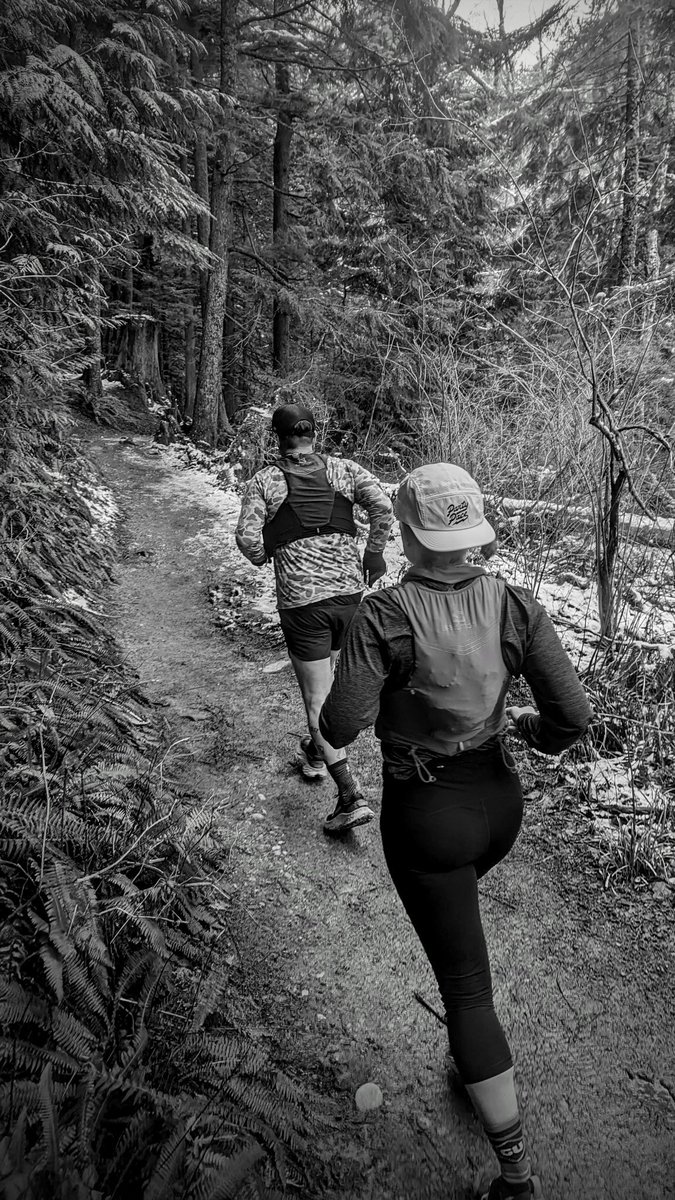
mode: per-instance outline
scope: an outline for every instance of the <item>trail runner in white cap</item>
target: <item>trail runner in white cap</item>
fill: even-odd
[[[468,473],[454,464],[438,463],[415,469],[400,486],[393,509],[401,524],[403,548],[412,566],[399,585],[368,595],[353,618],[319,723],[322,734],[334,747],[346,747],[373,719],[384,759],[381,828],[385,856],[391,877],[434,970],[445,1007],[451,1054],[497,1157],[500,1171],[485,1195],[490,1200],[541,1198],[541,1184],[532,1171],[519,1113],[511,1051],[494,1008],[489,959],[480,917],[477,881],[508,853],[518,836],[523,810],[522,792],[513,757],[504,746],[502,733],[509,727],[541,753],[558,754],[582,736],[592,715],[585,694],[547,615],[529,591],[509,584],[466,561],[468,549],[495,543],[495,532],[484,516],[481,490]],[[510,680],[521,674],[529,685],[538,708],[506,707]]]

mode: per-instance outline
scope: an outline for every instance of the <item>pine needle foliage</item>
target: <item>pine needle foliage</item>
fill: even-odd
[[[95,494],[88,467],[66,436],[66,418],[2,400],[2,539],[0,543],[0,1040],[0,1192],[36,1200],[77,1197],[81,1200],[214,1200],[248,1194],[263,1197],[301,1175],[310,1122],[307,1100],[246,1037],[221,1023],[228,968],[215,958],[219,938],[226,936],[209,911],[208,881],[199,851],[211,847],[211,815],[172,794],[160,762],[165,749],[137,683],[124,672],[103,621],[95,612],[101,588],[110,575],[111,537],[91,519]],[[194,979],[195,1002],[189,1007],[176,965],[183,979]]]
[[[0,11],[0,393],[29,385],[44,391],[98,375],[106,280],[121,272],[136,241],[153,233],[161,244],[163,229],[178,236],[185,221],[205,210],[181,168],[201,99],[178,86],[197,43],[179,28],[185,8],[182,0],[87,0],[6,0]]]

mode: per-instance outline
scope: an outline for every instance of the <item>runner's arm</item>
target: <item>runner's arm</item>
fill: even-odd
[[[518,732],[531,747],[545,754],[559,754],[583,736],[592,717],[592,712],[583,687],[548,615],[539,603],[533,600],[527,603],[527,627],[524,638],[524,653],[518,673],[524,677],[532,692],[539,714],[522,714],[517,721]]]
[[[243,495],[241,508],[235,534],[236,544],[243,555],[256,566],[264,566],[267,561],[262,532],[267,518],[267,505],[261,482],[258,476],[254,476],[247,484]]]
[[[382,554],[387,542],[394,520],[392,504],[376,477],[358,464],[350,460],[350,464],[354,485],[354,503],[365,509],[369,522],[369,534],[366,546],[368,552]]]
[[[389,657],[386,645],[382,638],[376,611],[372,607],[371,601],[367,599],[358,608],[351,622],[337,663],[332,687],[320,713],[319,726],[322,735],[336,750],[353,742],[361,730],[374,723],[379,711],[380,692],[389,672]]]

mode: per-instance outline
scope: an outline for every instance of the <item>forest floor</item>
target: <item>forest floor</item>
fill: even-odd
[[[110,599],[116,636],[147,693],[165,714],[174,742],[173,763],[184,787],[217,806],[226,850],[214,875],[231,899],[230,918],[238,954],[232,955],[232,985],[246,998],[250,1034],[287,1070],[310,1081],[324,1098],[335,1121],[319,1125],[317,1150],[336,1180],[330,1194],[356,1200],[463,1200],[495,1173],[489,1147],[447,1068],[444,1029],[415,998],[415,991],[439,1008],[433,978],[388,878],[376,822],[337,840],[323,835],[321,821],[332,806],[332,784],[306,785],[294,771],[291,758],[305,724],[300,698],[275,626],[217,625],[208,590],[237,572],[232,533],[236,512],[224,516],[215,487],[211,492],[153,446],[149,437],[87,432],[84,445],[121,509],[121,557]],[[523,832],[513,854],[481,884],[482,910],[492,960],[497,1008],[514,1051],[526,1131],[547,1200],[660,1200],[675,1196],[674,915],[670,896],[606,889],[583,839],[583,821],[556,767],[521,757],[528,799]],[[351,757],[371,803],[379,810],[377,752],[371,734],[361,736]],[[377,1082],[384,1096],[382,1106],[364,1115],[356,1111],[353,1093],[365,1081]]]

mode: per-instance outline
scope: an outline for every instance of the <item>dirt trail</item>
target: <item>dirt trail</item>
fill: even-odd
[[[216,795],[228,850],[222,866],[222,884],[235,895],[241,959],[237,969],[255,1015],[253,1032],[300,1071],[320,1069],[322,1086],[336,1095],[340,1130],[321,1150],[327,1161],[347,1143],[354,1170],[342,1174],[341,1195],[359,1200],[459,1200],[492,1174],[493,1162],[478,1126],[446,1074],[444,1031],[413,997],[417,989],[438,1007],[434,981],[388,880],[376,823],[333,842],[321,831],[321,819],[331,806],[332,786],[303,785],[290,764],[296,736],[304,730],[302,709],[291,672],[262,674],[262,667],[285,654],[277,641],[217,630],[207,598],[207,583],[217,562],[218,515],[202,495],[194,499],[190,471],[170,469],[143,437],[130,447],[109,435],[86,440],[123,513],[124,556],[113,598],[119,639],[153,699],[164,704],[184,760],[184,780],[206,797]],[[497,1006],[514,1049],[526,1129],[548,1200],[658,1200],[675,1196],[675,1093],[672,910],[667,901],[621,899],[603,892],[600,881],[544,795],[529,803],[524,830],[514,854],[483,883],[483,914],[492,957]],[[379,809],[372,739],[363,737],[353,757],[371,800]],[[384,1105],[365,1119],[354,1112],[353,1093],[365,1080],[375,1080],[384,1092]]]

